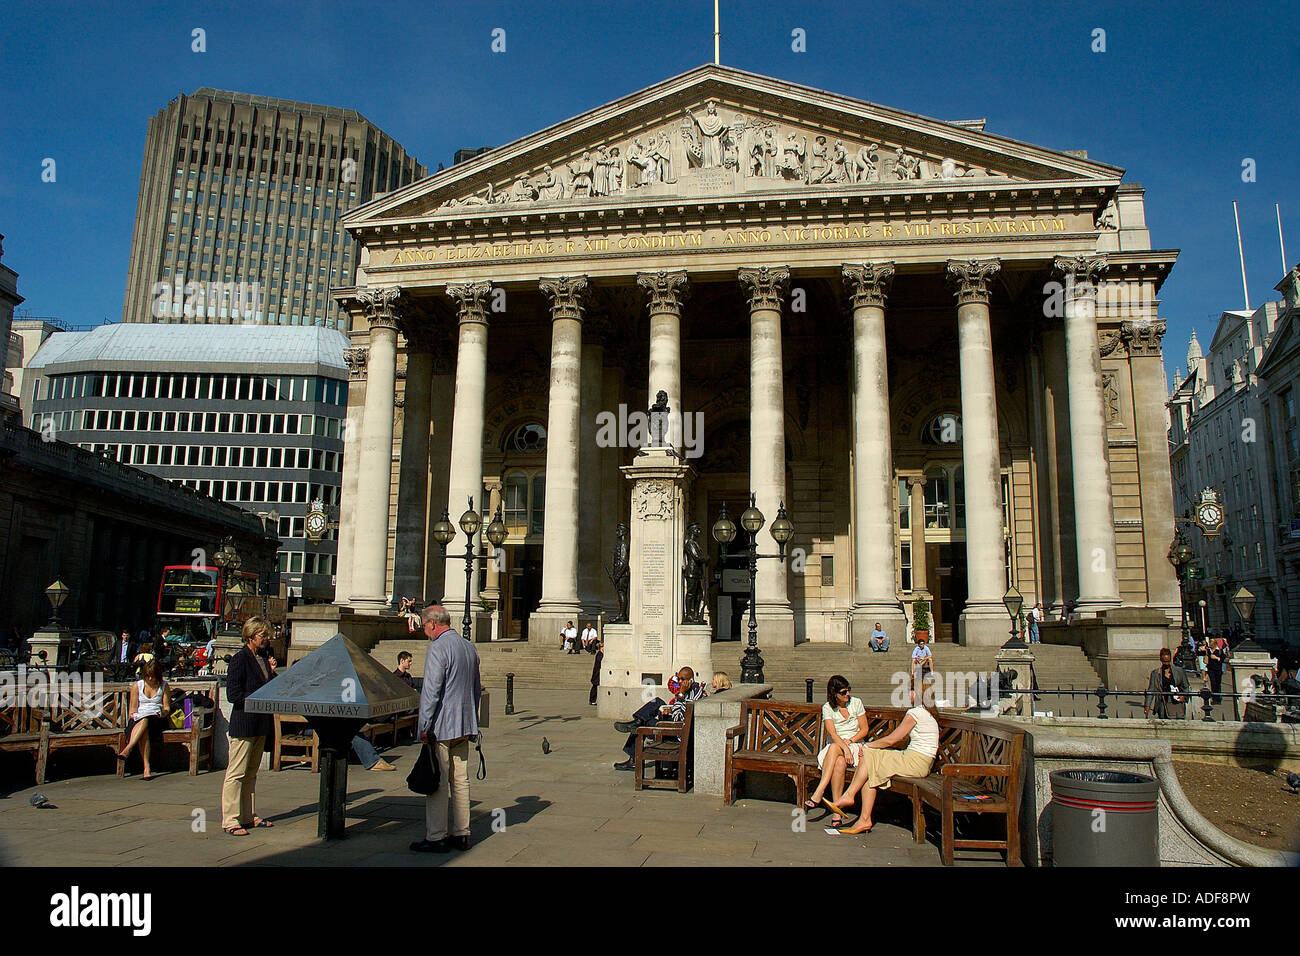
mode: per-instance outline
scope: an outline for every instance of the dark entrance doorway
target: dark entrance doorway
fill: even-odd
[[[966,550],[964,542],[939,544],[928,544],[926,550],[928,574],[927,587],[933,596],[932,605],[932,639],[953,642],[957,640],[957,621],[968,597]]]
[[[515,546],[506,547],[507,561],[507,570],[503,580],[505,588],[502,605],[505,612],[504,633],[506,638],[512,640],[528,640],[529,615],[536,610],[540,602],[542,579],[542,547],[538,545]]]
[[[739,517],[748,505],[748,499],[743,493],[731,494],[710,494],[708,505],[708,524],[704,530],[708,537],[712,583],[709,604],[714,641],[739,641],[747,638],[747,618],[749,602],[749,583],[747,553],[747,535],[739,525]],[[729,546],[726,560],[722,562],[720,545],[712,536],[712,527],[719,518],[724,501],[730,521],[737,525],[737,536]]]

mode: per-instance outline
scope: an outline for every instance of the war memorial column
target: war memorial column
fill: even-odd
[[[785,477],[784,389],[782,351],[782,300],[791,272],[785,267],[739,268],[737,277],[749,296],[751,349],[750,432],[750,486],[756,497],[756,503],[766,520],[758,536],[759,553],[777,555],[778,547],[770,532],[772,522],[786,496]],[[792,646],[794,642],[793,612],[787,593],[787,573],[785,562],[760,562],[756,586],[756,614],[761,619],[759,623],[763,646],[784,645]]]
[[[530,623],[530,639],[546,641],[556,637],[565,619],[577,620],[581,611],[578,600],[579,442],[580,427],[583,296],[588,286],[585,275],[542,278],[538,285],[551,301],[552,341],[548,408],[542,594],[537,612],[539,628]]]
[[[1104,256],[1055,257],[1052,271],[1064,284],[1064,315],[1077,565],[1079,592],[1075,612],[1088,616],[1120,604],[1116,556],[1116,543],[1101,381],[1096,310],[1097,285],[1108,265]]]
[[[485,410],[488,327],[487,302],[492,286],[487,280],[447,285],[446,293],[458,304],[458,343],[447,502],[448,519],[457,530],[457,538],[450,548],[463,554],[463,533],[459,532],[459,519],[468,507],[468,499],[472,498],[475,510],[480,510],[483,479],[482,453]],[[444,565],[444,604],[455,622],[464,615],[464,600],[459,587],[452,584],[464,578],[464,559],[448,557]],[[471,583],[471,602],[477,595],[477,575]],[[472,640],[473,635],[461,635]]]
[[[351,604],[355,609],[379,612],[390,608],[386,594],[387,572],[387,549],[395,398],[397,327],[402,289],[395,287],[383,289],[358,289],[356,296],[368,319],[369,337],[364,424],[360,439],[352,569]]]
[[[897,598],[893,495],[893,467],[885,327],[885,303],[895,270],[894,262],[843,265],[842,278],[852,297],[854,358],[853,446],[855,582],[853,616],[854,637],[864,644],[878,620],[894,641],[904,640],[906,624]]]
[[[1002,644],[1007,627],[1002,599],[1007,587],[1001,493],[1000,452],[989,306],[989,283],[1001,269],[998,259],[948,260],[947,275],[956,297],[960,372],[963,467],[965,497],[968,598],[960,620],[961,643],[968,645]]]

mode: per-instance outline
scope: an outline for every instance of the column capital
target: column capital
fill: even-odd
[[[445,293],[457,303],[459,320],[461,324],[471,323],[486,324],[488,308],[487,301],[492,289],[491,282],[484,280],[463,283],[448,283]]]
[[[362,346],[346,347],[343,354],[345,362],[349,371],[349,381],[365,381],[367,372],[367,363],[369,348]]]
[[[571,276],[540,277],[539,288],[550,298],[551,306],[552,320],[563,319],[583,320],[583,305],[582,300],[588,288],[588,280],[586,275]]]
[[[690,288],[686,270],[668,271],[661,270],[657,272],[637,272],[637,285],[649,292],[648,309],[650,314],[672,314],[680,317],[683,303],[689,296]]]
[[[909,489],[915,488],[919,486],[924,486],[927,480],[924,474],[917,475],[910,475],[906,476],[907,485]]]
[[[983,260],[973,259],[965,260],[951,259],[947,261],[946,274],[949,284],[953,287],[958,306],[969,303],[988,303],[990,295],[987,282],[1000,272],[1000,260],[992,258]]]
[[[1051,270],[1053,278],[1064,280],[1068,294],[1095,297],[1097,287],[1108,268],[1108,258],[1104,255],[1079,255],[1053,257]]]
[[[790,271],[788,267],[770,267],[764,266],[756,268],[740,268],[737,272],[739,282],[746,288],[751,311],[765,309],[781,310],[783,297],[790,278]]]
[[[870,262],[859,264],[846,263],[842,267],[842,278],[851,295],[853,309],[875,306],[884,309],[888,294],[895,272],[895,264],[891,262]]]
[[[1166,321],[1143,319],[1121,322],[1120,336],[1129,351],[1130,356],[1161,356],[1161,341],[1166,330]]]
[[[403,311],[403,290],[399,286],[384,288],[357,288],[355,298],[361,306],[371,329],[382,328],[396,331]]]

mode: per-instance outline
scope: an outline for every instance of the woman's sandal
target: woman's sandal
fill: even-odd
[[[260,818],[255,818],[252,826],[255,828],[270,828],[274,826],[273,822]]]
[[[869,832],[873,827],[875,823],[868,823],[864,826],[859,824],[851,828],[844,829],[840,832],[847,834],[860,834]]]
[[[815,800],[809,799],[804,802],[804,807],[809,810],[815,809],[820,805],[820,800]]]
[[[228,835],[235,836],[248,836],[249,834],[247,830],[241,826],[237,827],[224,828],[224,832]]]

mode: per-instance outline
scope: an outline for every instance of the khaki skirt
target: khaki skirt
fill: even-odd
[[[934,759],[914,749],[905,750],[865,748],[862,752],[859,762],[862,768],[857,772],[868,774],[865,786],[882,789],[889,789],[892,776],[924,777],[928,775]]]

